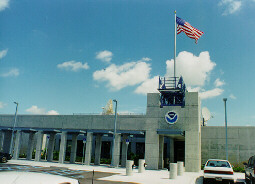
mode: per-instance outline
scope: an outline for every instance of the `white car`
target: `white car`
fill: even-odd
[[[5,172],[0,172],[0,183],[3,184],[79,184],[79,182],[78,180],[65,177],[56,175],[40,173],[30,172],[26,172],[8,171],[3,171]]]
[[[209,182],[210,181],[227,181],[230,183],[234,183],[236,182],[236,178],[234,175],[234,173],[231,165],[228,160],[210,159],[206,162],[204,169],[204,175],[203,184],[205,184]]]

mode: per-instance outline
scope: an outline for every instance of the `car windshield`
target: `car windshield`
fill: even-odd
[[[226,161],[211,160],[208,161],[206,166],[213,167],[226,167],[230,168],[230,164]]]

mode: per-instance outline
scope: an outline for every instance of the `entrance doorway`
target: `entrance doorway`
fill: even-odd
[[[174,162],[177,163],[177,161],[183,161],[184,163],[185,159],[185,141],[176,141],[178,140],[174,141]]]

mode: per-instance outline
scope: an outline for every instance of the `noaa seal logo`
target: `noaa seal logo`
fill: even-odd
[[[171,124],[175,124],[177,122],[178,118],[178,117],[177,113],[176,113],[172,111],[168,112],[165,116],[165,119],[167,123]]]

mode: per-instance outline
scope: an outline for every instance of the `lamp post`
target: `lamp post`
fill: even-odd
[[[18,109],[18,102],[14,102],[15,105],[16,103],[16,107],[15,116],[14,123],[12,131],[12,135],[11,140],[9,154],[13,155],[12,154],[13,148],[13,142],[14,134],[14,130],[16,126],[17,115]]]
[[[117,100],[115,99],[112,101],[116,103],[115,108],[115,113],[114,128],[113,140],[112,151],[112,155],[111,166],[114,166],[114,156],[115,142],[116,129],[117,117]]]
[[[226,160],[228,160],[228,148],[227,135],[227,117],[226,104],[227,98],[223,98],[225,111],[225,122],[226,136]]]

